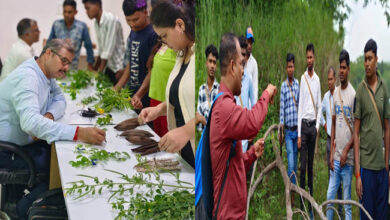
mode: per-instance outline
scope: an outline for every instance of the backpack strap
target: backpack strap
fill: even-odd
[[[236,140],[234,140],[231,146],[230,150],[229,157],[226,163],[226,167],[222,183],[221,182],[221,186],[218,199],[216,210],[213,219],[216,220],[217,218],[218,211],[222,195],[225,184],[226,181],[229,168],[230,161],[232,157],[234,157],[235,154]]]
[[[222,97],[223,91],[217,94],[212,103],[209,112],[209,117],[207,118],[207,122],[205,128],[202,133],[198,146],[196,157],[196,162],[198,161],[197,165],[196,174],[196,180],[200,182],[200,186],[195,190],[197,194],[196,193],[196,198],[195,203],[199,202],[200,198],[203,197],[204,211],[208,217],[208,219],[212,219],[214,199],[213,198],[214,193],[212,179],[212,174],[211,159],[209,138],[210,136],[210,125],[212,114],[212,110],[215,102],[221,95]]]

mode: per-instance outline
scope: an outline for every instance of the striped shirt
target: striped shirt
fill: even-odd
[[[287,85],[286,81],[283,82],[281,87],[280,100],[280,124],[282,124],[290,127],[297,126],[298,116],[298,111],[297,111],[299,103],[299,84],[298,80],[294,78],[294,80],[292,86],[290,86],[292,92],[293,92],[296,103],[297,104],[295,104],[288,85]]]
[[[122,27],[118,18],[111,13],[103,11],[99,24],[95,19],[95,28],[97,37],[98,45],[98,56],[102,59],[107,60],[107,67],[111,69],[112,71],[116,72],[123,68],[123,61],[125,49],[124,47],[123,32]]]

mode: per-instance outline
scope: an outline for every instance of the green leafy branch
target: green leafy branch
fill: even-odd
[[[121,111],[127,109],[132,109],[132,106],[130,102],[131,99],[129,90],[126,88],[119,90],[121,91],[116,91],[110,88],[107,88],[102,90],[102,91],[98,93],[99,100],[100,100],[98,104],[95,105],[95,110],[102,109],[106,112],[110,112],[114,108]]]
[[[74,152],[77,154],[76,159],[76,161],[69,161],[69,162],[72,166],[73,167],[88,167],[97,165],[99,163],[105,163],[110,160],[119,161],[124,161],[128,159],[130,159],[130,154],[126,152],[119,152],[117,151],[113,152],[109,152],[103,149],[102,150],[95,148],[89,146],[91,145],[86,145],[78,144],[76,147]]]
[[[71,182],[72,186],[65,189],[67,194],[76,196],[75,200],[89,195],[102,194],[103,190],[110,192],[109,202],[113,200],[111,203],[113,210],[117,210],[118,214],[115,219],[143,219],[194,219],[195,214],[194,199],[195,201],[194,188],[192,184],[181,180],[179,173],[169,173],[175,177],[177,184],[166,184],[161,178],[159,172],[138,173],[131,177],[125,174],[112,170],[105,169],[106,171],[117,174],[122,181],[120,182],[114,182],[106,177],[103,181],[98,178],[87,175],[78,175],[93,180],[93,184],[87,184],[82,180]],[[142,192],[135,192],[133,188],[144,186],[148,189]],[[138,162],[142,163],[144,159],[137,157]],[[165,190],[169,187],[169,191]],[[154,176],[154,182],[152,179]]]
[[[103,73],[99,73],[95,75],[96,87],[96,88],[98,92],[102,92],[103,90],[107,88],[111,88],[113,85],[113,84],[110,80],[108,76]]]
[[[76,71],[72,70],[67,73],[68,76],[70,80],[70,84],[69,85],[63,84],[61,87],[63,88],[64,92],[69,93],[73,101],[74,100],[75,100],[78,93],[80,89],[86,88],[87,86],[92,84],[92,81],[93,73],[87,70],[78,70]]]
[[[111,114],[107,114],[106,116],[101,117],[97,118],[97,119],[96,123],[100,126],[108,125],[111,124],[112,120],[112,118]]]
[[[82,104],[87,105],[93,102],[99,100],[95,97],[93,96],[89,96],[81,100]]]

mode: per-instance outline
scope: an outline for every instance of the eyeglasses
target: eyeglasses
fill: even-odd
[[[70,65],[71,63],[67,58],[59,54],[54,50],[51,50],[53,53],[59,57],[62,63],[62,65],[66,66],[64,65]]]

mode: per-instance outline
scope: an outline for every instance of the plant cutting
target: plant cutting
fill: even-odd
[[[117,182],[107,178],[102,180],[97,177],[86,175],[78,175],[94,182],[90,184],[83,180],[71,182],[71,186],[65,189],[67,195],[73,195],[76,200],[91,195],[107,193],[109,194],[108,202],[110,202],[113,210],[116,210],[118,214],[114,219],[195,219],[195,209],[194,202],[195,198],[194,191],[194,186],[188,182],[180,180],[180,173],[169,172],[175,179],[176,184],[168,184],[161,178],[160,173],[156,171],[146,170],[146,173],[138,173],[130,177],[126,174],[111,170],[105,170],[118,175],[121,180]],[[138,163],[146,163],[146,159],[137,156]]]
[[[111,114],[107,114],[106,116],[101,117],[97,118],[97,119],[96,123],[100,126],[108,125],[111,124],[112,120],[112,116]]]
[[[107,88],[98,93],[99,101],[99,103],[95,105],[95,109],[99,109],[100,108],[104,110],[104,112],[109,112],[113,109],[116,109],[121,111],[127,109],[132,109],[132,106],[130,102],[130,94],[128,89],[123,89],[119,91],[116,91],[110,88]]]
[[[78,144],[75,148],[75,153],[77,154],[76,159],[75,161],[69,161],[69,162],[72,166],[73,167],[87,167],[96,166],[97,164],[101,164],[105,163],[110,160],[119,161],[124,161],[128,159],[130,159],[130,157],[129,153],[125,152],[119,152],[117,151],[113,152],[109,152],[103,149],[104,150],[102,150],[92,147],[89,145]]]

